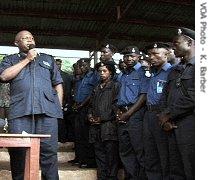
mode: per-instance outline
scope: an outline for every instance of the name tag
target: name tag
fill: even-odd
[[[158,80],[157,85],[157,91],[158,95],[160,92],[161,94],[165,83],[167,82],[163,80]]]
[[[50,67],[50,66],[49,62],[45,61],[43,61],[43,65],[44,64],[49,67]]]

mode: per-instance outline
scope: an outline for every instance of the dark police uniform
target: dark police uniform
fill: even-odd
[[[124,166],[128,176],[132,179],[140,179],[144,177],[144,171],[143,148],[143,119],[145,108],[143,107],[132,115],[127,122],[128,123],[122,124],[120,123],[118,126],[119,150],[121,160]],[[136,103],[139,98],[140,94],[144,94],[147,93],[148,79],[144,75],[144,71],[141,67],[141,63],[137,63],[133,68],[131,72],[124,71],[118,80],[121,84],[120,92],[119,92],[117,105],[121,108],[129,108]]]
[[[76,153],[81,164],[86,164],[90,166],[94,165],[94,151],[92,146],[89,142],[89,125],[87,117],[88,109],[88,104],[80,109],[79,109],[75,119],[75,141],[76,149],[77,153]],[[76,80],[75,89],[75,93],[74,100],[77,104],[81,104],[82,103],[91,95],[94,88],[98,83],[98,79],[94,71],[90,70],[91,71],[87,72],[84,76],[79,79]]]
[[[50,134],[52,138],[45,138],[41,139],[40,160],[43,179],[58,180],[57,155],[57,118],[62,118],[62,111],[56,91],[53,87],[63,82],[57,67],[54,63],[53,57],[46,54],[39,54],[36,59],[23,68],[20,72],[14,79],[10,80],[10,93],[11,97],[10,101],[9,118],[9,133],[22,133],[23,130],[28,133],[41,134]],[[11,148],[9,150],[11,162],[11,167],[13,179],[18,179],[22,180],[24,175],[25,153],[25,149],[19,149]],[[16,64],[26,56],[23,52],[5,57],[0,66],[0,74],[6,69]]]
[[[71,107],[73,98],[71,93],[73,86],[73,76],[61,70],[60,69],[60,73],[63,80],[63,92],[64,90],[63,97],[63,119],[59,119],[58,124],[58,141],[63,143],[65,142],[69,142],[74,141],[74,119],[72,115],[72,111]]]
[[[145,163],[146,173],[148,177],[149,180],[168,180],[170,174],[169,163],[168,140],[167,133],[160,128],[158,121],[157,114],[159,113],[160,109],[160,103],[159,101],[161,97],[163,89],[166,83],[168,75],[171,69],[171,65],[168,63],[166,63],[159,72],[157,72],[153,71],[150,81],[147,94],[147,105],[148,109],[146,113],[145,112],[144,123],[144,134],[144,141],[145,159]]]
[[[162,103],[167,105],[163,112],[164,113],[169,113],[172,121],[178,127],[172,131],[169,137],[169,147],[171,162],[171,168],[172,176],[178,177],[184,169],[185,178],[190,180],[194,179],[195,167],[195,122],[195,56],[186,64],[180,63],[174,67],[172,72],[169,74],[168,79],[162,100]],[[178,163],[179,159],[181,155],[182,164]]]
[[[99,117],[101,121],[99,125],[91,125],[89,131],[89,137],[90,137],[89,141],[94,144],[94,148],[96,157],[96,162],[98,167],[98,171],[97,175],[99,180],[115,180],[117,179],[119,155],[118,154],[118,147],[117,128],[117,124],[116,124],[114,111],[116,104],[117,100],[117,96],[119,89],[119,85],[116,81],[110,80],[104,88],[101,88],[99,84],[94,91],[91,100],[91,106],[89,110],[89,114],[91,114],[95,117]]]

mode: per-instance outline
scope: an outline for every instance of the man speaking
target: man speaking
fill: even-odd
[[[41,140],[40,155],[40,161],[42,173],[42,179],[49,180],[58,180],[57,153],[57,118],[63,118],[61,107],[63,95],[62,79],[52,56],[40,53],[39,55],[35,49],[35,41],[33,36],[30,32],[23,30],[16,35],[14,44],[19,48],[19,53],[11,55],[5,57],[0,65],[0,82],[10,82],[10,95],[11,95],[8,121],[9,127],[9,133],[21,133],[24,131],[31,134],[50,134],[52,138],[44,138]],[[10,148],[9,150],[12,175],[13,180],[24,180],[25,155],[25,148]]]

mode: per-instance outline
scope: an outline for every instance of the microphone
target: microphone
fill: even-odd
[[[30,50],[35,48],[35,44],[31,44],[27,47],[29,47],[29,51]]]
[[[29,51],[30,50],[35,48],[35,44],[31,44],[27,47],[29,47]],[[32,60],[35,61],[35,58]]]

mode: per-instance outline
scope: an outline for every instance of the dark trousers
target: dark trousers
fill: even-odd
[[[143,128],[144,140],[145,162],[145,167],[147,176],[149,180],[169,180],[170,172],[169,163],[168,136],[166,132],[161,129],[158,123],[157,113],[153,111],[146,111],[143,123],[144,124]]]
[[[186,117],[181,119],[177,119],[176,125],[179,127],[176,129],[170,134],[169,139],[169,149],[170,153],[171,169],[171,173],[174,178],[172,179],[180,180],[178,179],[194,180],[195,178],[195,117],[194,115],[190,115]]]
[[[80,163],[84,163],[90,165],[90,166],[95,165],[95,157],[93,144],[90,144],[89,141],[89,126],[87,118],[87,108],[82,108],[77,114],[75,118],[75,152],[76,156],[80,162]]]
[[[97,166],[97,172],[98,180],[117,180],[118,166],[118,143],[117,141],[107,140],[109,141],[99,142],[95,142],[94,145],[95,155]]]
[[[139,111],[132,115],[126,124],[119,124],[118,129],[119,147],[119,151],[120,157],[126,172],[127,179],[138,180],[142,180],[146,178],[144,170],[144,164],[143,143],[143,119],[144,118],[140,119],[141,115]]]
[[[26,116],[19,118],[13,119],[8,121],[9,125],[9,133],[22,133],[22,131],[24,131],[28,133],[37,134],[50,134],[52,138],[43,138],[41,139],[40,148],[40,162],[42,174],[42,179],[45,180],[57,180],[59,179],[58,175],[57,156],[57,119],[55,118],[49,117],[42,115],[35,115],[35,119],[33,122],[31,116]],[[24,179],[25,157],[26,149],[24,148],[9,148],[10,160],[12,175],[13,180],[22,180]]]
[[[74,126],[75,117],[75,113],[71,112],[73,113],[65,114],[64,113],[64,118],[62,119],[58,119],[58,141],[62,143],[69,142],[74,142],[74,135],[75,137],[74,133],[74,129],[75,125]]]

